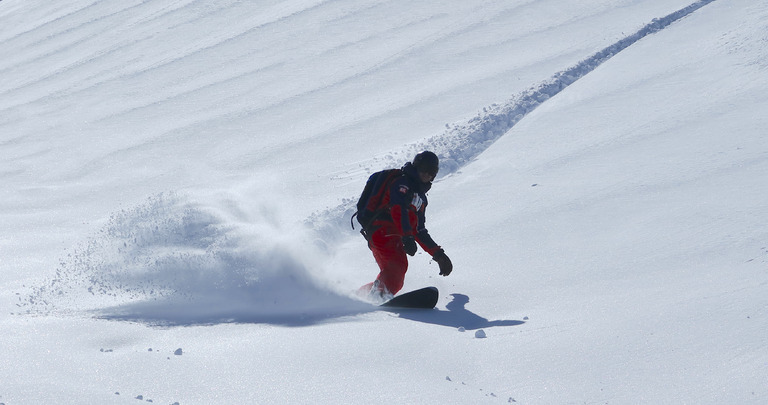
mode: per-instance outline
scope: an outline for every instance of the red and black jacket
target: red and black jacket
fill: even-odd
[[[431,183],[422,183],[415,167],[409,162],[403,166],[401,176],[393,180],[383,201],[389,209],[389,218],[381,218],[382,221],[391,223],[385,225],[390,233],[394,230],[396,235],[403,236],[413,236],[424,251],[433,256],[442,249],[430,236],[425,226],[425,212],[428,202],[426,194],[431,187]]]

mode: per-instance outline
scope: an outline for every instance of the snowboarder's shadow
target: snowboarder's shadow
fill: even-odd
[[[452,301],[446,305],[446,311],[436,309],[428,311],[422,310],[401,310],[397,311],[399,317],[411,320],[457,328],[462,327],[468,330],[472,330],[497,326],[514,326],[524,324],[524,321],[516,320],[495,320],[491,321],[472,312],[465,308],[466,305],[469,301],[469,297],[463,294],[451,294]]]

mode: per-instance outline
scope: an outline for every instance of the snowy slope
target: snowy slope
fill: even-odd
[[[249,3],[196,1],[52,2],[4,0],[0,6],[0,176],[5,197],[0,200],[0,295],[3,357],[0,375],[0,402],[7,403],[421,403],[764,403],[768,398],[766,209],[768,145],[763,135],[768,119],[768,5],[746,0],[582,2],[551,0],[509,2],[295,1]],[[436,284],[442,295],[437,311],[398,314],[379,312],[348,294],[377,274],[363,239],[348,227],[352,202],[370,171],[401,164],[423,147],[438,151],[446,164],[430,195],[429,229],[455,262],[455,273],[443,280],[423,253],[412,260],[405,290]]]

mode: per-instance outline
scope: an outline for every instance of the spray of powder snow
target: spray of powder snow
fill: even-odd
[[[262,322],[291,325],[303,325],[371,309],[323,284],[314,275],[321,271],[323,253],[306,242],[309,236],[302,227],[284,219],[278,208],[267,204],[248,204],[255,209],[243,209],[236,198],[218,198],[212,203],[193,202],[174,194],[160,194],[135,207],[114,213],[107,224],[93,237],[62,260],[54,277],[43,285],[34,289],[26,301],[27,313],[45,314],[92,313],[102,318],[132,320],[151,324],[184,325],[229,322]]]

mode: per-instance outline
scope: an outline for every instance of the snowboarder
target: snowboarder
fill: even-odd
[[[442,276],[448,276],[452,270],[452,263],[441,247],[430,236],[425,226],[425,211],[427,204],[427,193],[430,189],[439,169],[439,159],[433,152],[425,151],[416,155],[413,161],[406,163],[393,179],[383,186],[381,201],[376,215],[369,224],[364,224],[363,232],[380,270],[376,280],[361,287],[359,293],[378,300],[386,300],[402,289],[408,266],[407,255],[414,256],[417,250],[417,244],[437,262]]]

